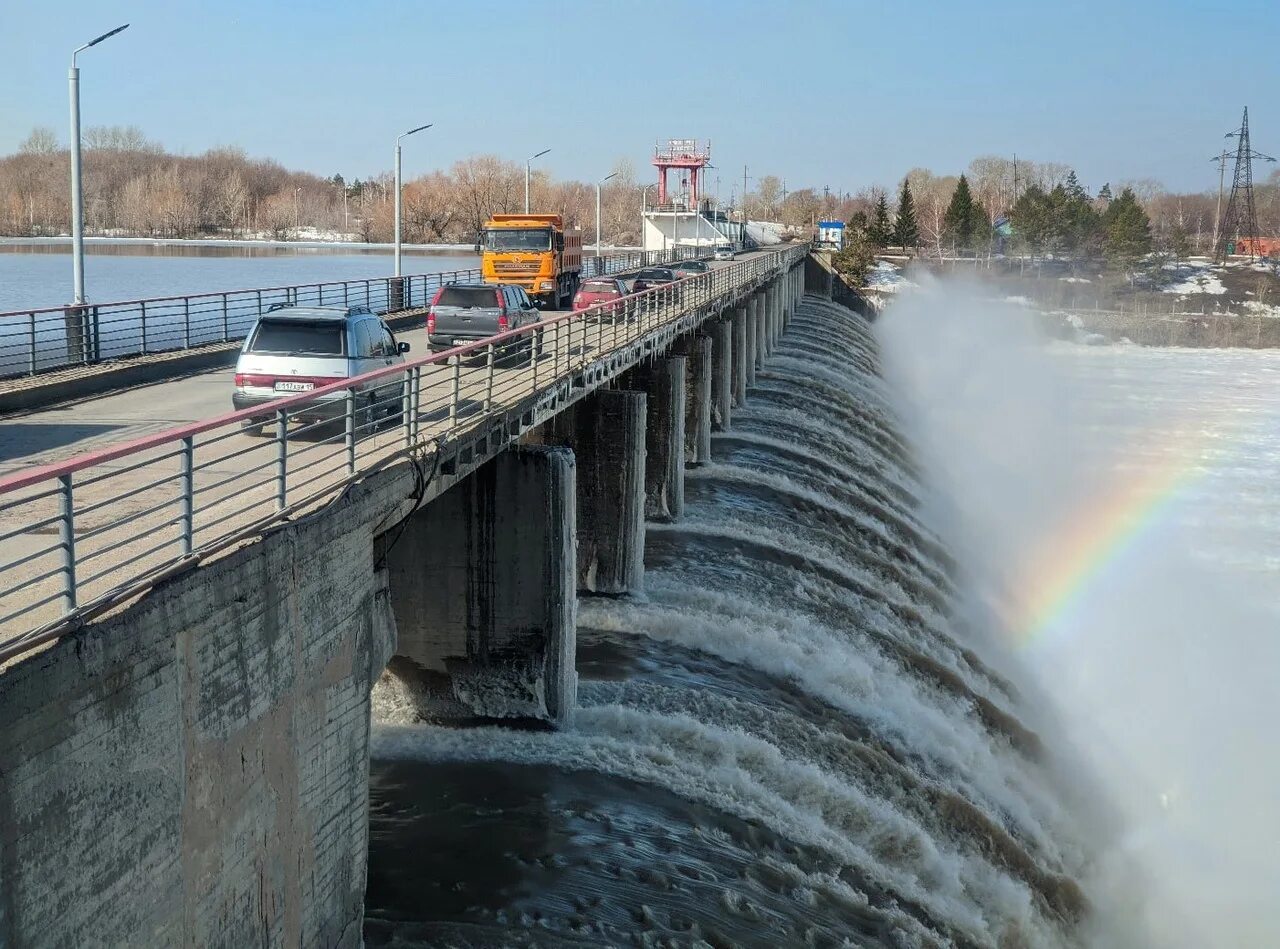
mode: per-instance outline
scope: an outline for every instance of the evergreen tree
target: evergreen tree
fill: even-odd
[[[919,240],[919,230],[914,209],[914,203],[908,180],[904,179],[900,194],[894,229],[894,244],[906,248],[914,248],[918,246]]]
[[[1022,192],[1011,209],[1009,216],[1014,238],[1018,245],[1024,249],[1030,251],[1033,257],[1045,249],[1050,228],[1051,210],[1049,197],[1039,186],[1031,185]]]
[[[871,242],[875,247],[880,248],[887,247],[893,237],[893,230],[890,222],[886,196],[882,193],[879,197],[874,210],[874,216],[868,230],[868,235]]]
[[[970,229],[974,251],[980,251],[989,249],[992,236],[992,222],[986,210],[980,202],[975,200],[972,205],[970,217]]]
[[[1064,185],[1064,190],[1068,200],[1088,201],[1089,197],[1087,192],[1079,183],[1076,174],[1073,169],[1069,173]]]
[[[869,221],[867,213],[861,210],[857,210],[852,213],[846,223],[848,229],[851,234],[855,233],[865,235],[869,229]]]
[[[831,263],[835,270],[849,283],[856,287],[864,286],[870,271],[875,264],[877,247],[873,244],[867,231],[857,230],[846,236],[844,247],[831,257]]]
[[[1176,267],[1180,269],[1183,260],[1189,255],[1191,247],[1189,237],[1184,227],[1179,223],[1171,231],[1168,241],[1168,250],[1174,259]]]
[[[1151,251],[1152,243],[1149,218],[1138,202],[1132,190],[1127,187],[1109,205],[1103,219],[1105,231],[1104,246],[1107,258],[1114,266],[1131,271],[1143,257]]]
[[[954,249],[963,250],[971,250],[974,224],[974,203],[966,176],[961,174],[943,218],[944,235],[951,243]]]
[[[1112,194],[1109,183],[1104,183],[1097,196],[1097,201],[1105,206],[1113,200]]]

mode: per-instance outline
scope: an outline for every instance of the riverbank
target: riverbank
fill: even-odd
[[[394,244],[354,241],[328,240],[279,240],[269,239],[104,237],[85,237],[86,253],[107,247],[216,248],[253,248],[293,250],[323,250],[346,253],[359,252],[390,253],[394,251]],[[49,248],[55,251],[69,251],[72,243],[70,236],[52,237],[0,237],[0,253],[31,248]],[[402,244],[402,253],[466,255],[476,253],[474,244]]]

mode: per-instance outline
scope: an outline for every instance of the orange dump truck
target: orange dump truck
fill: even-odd
[[[559,214],[494,214],[484,225],[482,237],[482,273],[485,283],[517,284],[546,309],[558,309],[572,299],[581,277],[582,265],[582,239],[580,231],[566,229]]]

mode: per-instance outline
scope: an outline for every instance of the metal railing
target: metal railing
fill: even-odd
[[[169,352],[244,339],[258,317],[275,304],[365,306],[382,315],[427,307],[434,291],[446,283],[481,280],[479,268],[434,273],[197,294],[107,303],[0,312],[0,378],[32,375],[76,365],[87,365],[124,357]],[[682,247],[679,253],[655,251],[626,253],[583,258],[583,278],[625,271],[690,256],[694,251]]]
[[[442,450],[501,413],[520,407],[609,353],[721,298],[730,298],[796,260],[805,247],[767,253],[576,313],[557,314],[524,327],[254,407],[157,433],[0,479],[0,661],[61,635],[69,626],[217,550],[257,534],[273,522],[332,497],[354,479],[407,455],[439,461]]]

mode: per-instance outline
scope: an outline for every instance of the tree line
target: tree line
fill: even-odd
[[[195,157],[170,154],[135,127],[87,128],[82,140],[85,225],[88,235],[170,238],[219,237],[268,237],[279,239],[335,235],[368,242],[390,242],[394,227],[394,180],[390,172],[349,180],[339,173],[329,177],[288,170],[273,160],[249,158],[239,147],[218,147]],[[404,182],[402,198],[402,236],[409,243],[472,243],[489,214],[523,211],[524,166],[492,155],[478,155]],[[51,236],[69,233],[69,152],[48,129],[36,129],[13,155],[0,158],[0,234],[11,236]],[[614,167],[617,174],[602,191],[601,216],[605,243],[621,245],[638,244],[643,193],[629,164],[623,160]],[[594,243],[595,189],[591,183],[553,180],[544,171],[531,177],[533,210],[562,214],[571,224],[583,228],[585,241]]]
[[[973,160],[962,175],[938,175],[925,168],[912,168],[894,190],[875,186],[828,201],[819,209],[819,217],[869,225],[880,220],[869,236],[878,247],[903,243],[892,231],[897,218],[888,208],[899,201],[904,183],[912,196],[909,224],[915,225],[913,247],[937,257],[958,253],[984,253],[994,245],[1016,253],[1116,259],[1132,255],[1133,240],[1140,240],[1140,222],[1134,206],[1147,217],[1152,251],[1170,257],[1212,253],[1218,198],[1216,189],[1199,192],[1172,192],[1150,178],[1103,184],[1090,193],[1067,164],[986,156]],[[1280,171],[1275,171],[1254,186],[1260,232],[1265,235],[1280,235]],[[1107,239],[1115,221],[1121,232]],[[1118,207],[1108,213],[1108,208],[1123,197]]]

